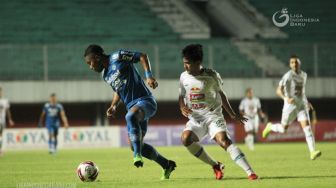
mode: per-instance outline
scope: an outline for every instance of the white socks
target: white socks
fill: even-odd
[[[254,150],[254,135],[252,134],[247,134],[247,136],[245,138],[245,143],[250,150]]]
[[[246,159],[244,155],[238,147],[233,144],[231,144],[227,149],[227,151],[230,155],[232,160],[234,160],[238,166],[239,166],[246,172],[248,176],[252,174],[254,172],[249,164]]]
[[[204,162],[212,166],[217,165],[217,163],[214,159],[210,157],[199,143],[195,142],[194,141],[191,145],[187,146],[187,148],[190,153]]]
[[[274,124],[272,124],[271,129],[274,133],[275,132],[284,133],[285,131],[285,130],[282,124],[278,123]]]
[[[303,128],[303,129],[305,136],[308,147],[310,152],[315,151],[315,139],[310,125],[307,125],[307,126]]]

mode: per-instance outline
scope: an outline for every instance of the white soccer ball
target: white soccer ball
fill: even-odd
[[[99,171],[98,167],[94,162],[90,161],[86,161],[81,163],[80,163],[77,169],[77,174],[81,181],[86,182],[90,182],[95,181],[99,173]]]

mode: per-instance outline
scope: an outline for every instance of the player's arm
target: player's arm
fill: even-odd
[[[65,128],[68,128],[69,126],[68,120],[64,110],[61,110],[60,114],[61,116],[61,118]]]
[[[286,101],[290,104],[294,102],[294,98],[286,97],[284,94],[284,86],[281,85],[280,87],[279,85],[276,91],[276,94],[281,98]]]
[[[239,106],[239,112],[241,116],[244,116],[245,115],[243,107],[243,102],[242,100]]]
[[[109,108],[108,108],[106,113],[107,117],[115,117],[116,110],[118,105],[119,105],[120,101],[120,97],[115,91],[113,97],[111,104]]]
[[[224,92],[223,91],[219,91],[220,97],[221,95],[222,103],[222,104],[227,113],[229,114],[231,118],[237,121],[241,124],[244,124],[245,121],[247,121],[247,118],[243,117],[239,114],[236,114],[232,108]]]
[[[151,68],[150,62],[148,57],[147,54],[141,53],[140,56],[140,62],[145,72],[146,79],[147,83],[151,88],[155,89],[158,85],[158,84],[155,78],[154,78],[152,73]]]
[[[42,112],[39,119],[38,126],[38,127],[42,127],[44,119],[46,114],[45,111],[42,111]]]
[[[192,110],[186,106],[185,102],[184,101],[184,97],[183,95],[179,95],[179,102],[180,110],[183,116],[188,117],[189,114],[192,113]]]
[[[15,123],[14,122],[12,118],[11,111],[10,113],[10,108],[7,108],[6,110],[6,114],[8,118],[8,121],[10,126],[14,126]]]

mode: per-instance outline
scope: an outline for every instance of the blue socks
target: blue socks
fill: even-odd
[[[168,167],[168,160],[158,153],[155,149],[155,148],[148,144],[144,143],[143,146],[142,151],[142,155],[148,159],[152,160],[158,163],[163,169],[167,169]]]
[[[134,158],[136,155],[141,155],[141,139],[142,141],[141,129],[134,112],[129,111],[126,115],[126,119],[128,131],[130,141],[133,147],[133,154]]]

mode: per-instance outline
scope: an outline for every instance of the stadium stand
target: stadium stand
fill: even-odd
[[[294,1],[286,0],[268,2],[270,1],[264,1],[250,0],[249,2],[265,15],[265,16],[271,20],[274,13],[281,10],[283,8],[287,8],[289,15],[307,18],[318,18],[320,22],[314,23],[308,23],[303,27],[293,27],[287,26],[280,29],[288,33],[289,38],[286,40],[275,39],[271,40],[261,40],[269,49],[269,53],[272,53],[286,64],[288,63],[288,57],[293,54],[295,54],[299,56],[303,62],[302,67],[310,76],[331,77],[336,75],[335,70],[334,62],[336,58],[334,54],[334,50],[335,45],[330,43],[335,41],[336,33],[335,24],[330,24],[336,22],[336,15],[330,7],[336,7],[336,2],[331,0],[319,1],[312,1],[308,3],[303,0]]]

